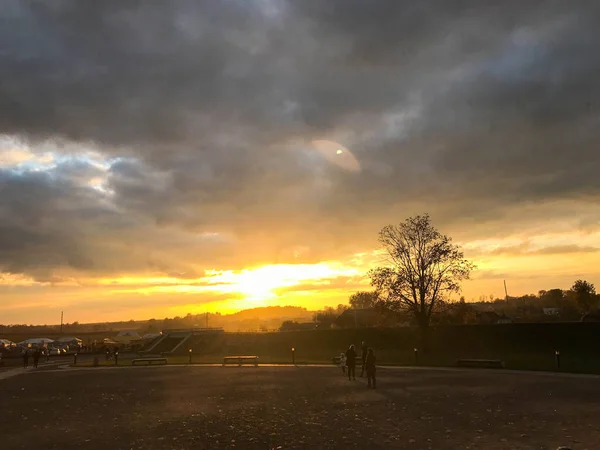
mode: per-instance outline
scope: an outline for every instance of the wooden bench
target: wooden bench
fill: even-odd
[[[133,359],[132,361],[132,365],[137,365],[135,364],[140,363],[144,362],[150,365],[156,362],[157,363],[167,364],[167,358],[155,357],[151,357],[153,358],[141,358]]]
[[[500,360],[476,359],[460,359],[456,361],[458,367],[479,368],[488,368],[501,369],[505,367],[504,362]]]
[[[223,358],[223,366],[224,366],[229,363],[236,363],[240,366],[242,366],[245,362],[252,363],[254,364],[252,365],[258,366],[258,362],[259,358],[258,356],[228,356]]]

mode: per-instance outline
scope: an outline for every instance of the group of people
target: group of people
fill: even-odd
[[[105,357],[107,361],[112,360],[114,360],[118,354],[119,348],[117,347],[112,348],[112,349],[109,347],[105,347],[104,349]]]
[[[33,367],[37,369],[40,358],[45,354],[47,362],[49,358],[49,353],[48,349],[36,347],[32,349],[24,349],[22,354],[23,362],[23,367],[28,369],[29,363],[29,358],[31,354],[33,361]]]
[[[376,387],[376,358],[372,348],[368,348],[364,340],[361,345],[361,358],[362,364],[360,377],[364,376],[366,371],[368,383],[368,387],[375,389]],[[356,368],[356,363],[357,353],[354,344],[349,346],[348,350],[340,355],[340,365],[344,373],[347,371],[349,381],[350,380],[355,380]]]

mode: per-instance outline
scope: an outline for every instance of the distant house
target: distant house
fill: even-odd
[[[7,349],[14,347],[16,347],[16,344],[13,342],[9,340],[5,339],[0,339],[0,349],[6,348]]]
[[[47,338],[31,338],[29,339],[28,339],[18,343],[19,346],[26,347],[42,347],[55,342],[54,340]]]
[[[80,339],[76,337],[61,337],[55,341],[56,344],[73,346],[82,345],[83,341]]]
[[[123,330],[118,333],[114,339],[114,340],[120,344],[131,344],[132,341],[137,341],[141,340],[141,336],[134,330]]]
[[[303,323],[298,323],[298,328],[296,329],[305,330],[313,330],[318,326],[313,322],[301,322]]]
[[[93,349],[101,349],[109,347],[110,348],[118,348],[120,344],[114,340],[113,340],[109,338],[105,338],[101,340],[94,340],[91,345],[92,350]]]
[[[558,308],[543,308],[543,311],[544,315],[551,316],[556,316],[560,315],[560,309]]]
[[[503,324],[512,323],[512,319],[504,314],[500,315],[493,311],[484,311],[482,312],[478,312],[476,315],[478,323],[483,324]]]
[[[339,316],[335,319],[335,325],[341,328],[352,328],[356,327],[360,328],[365,327],[373,327],[378,325],[381,320],[381,313],[373,308],[368,308],[364,309],[350,309],[346,310]]]
[[[504,314],[500,317],[500,318],[497,323],[500,324],[508,324],[513,323],[513,320],[509,317]]]
[[[309,330],[313,330],[318,326],[313,322],[304,322],[300,323],[290,320],[286,320],[288,321],[284,321],[279,329],[281,331],[296,331]]]
[[[140,338],[143,340],[148,341],[156,339],[162,336],[162,333],[147,333]]]

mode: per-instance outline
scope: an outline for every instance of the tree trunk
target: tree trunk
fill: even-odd
[[[430,349],[430,319],[425,312],[421,312],[417,317],[417,319],[420,335],[420,342],[421,349],[424,354],[428,353]]]

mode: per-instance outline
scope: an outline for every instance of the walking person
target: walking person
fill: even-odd
[[[361,361],[362,359],[361,372],[360,377],[364,377],[365,368],[365,364],[367,356],[368,349],[365,341],[362,341],[361,346]]]
[[[346,373],[346,357],[345,353],[341,352],[340,357],[339,364],[342,369],[344,376]]]
[[[348,370],[348,376],[349,380],[355,380],[356,362],[356,357],[357,355],[355,350],[355,346],[352,344],[346,352],[346,362]]]
[[[373,389],[376,389],[376,358],[373,349],[369,348],[366,358],[365,365],[368,381],[368,386],[370,389],[371,385]]]
[[[29,358],[28,350],[26,349],[25,348],[22,354],[23,362],[23,366],[24,368],[28,368],[28,364]]]
[[[34,350],[33,357],[33,364],[34,368],[37,368],[38,366],[39,361],[40,357],[40,350],[41,349],[37,348]]]

